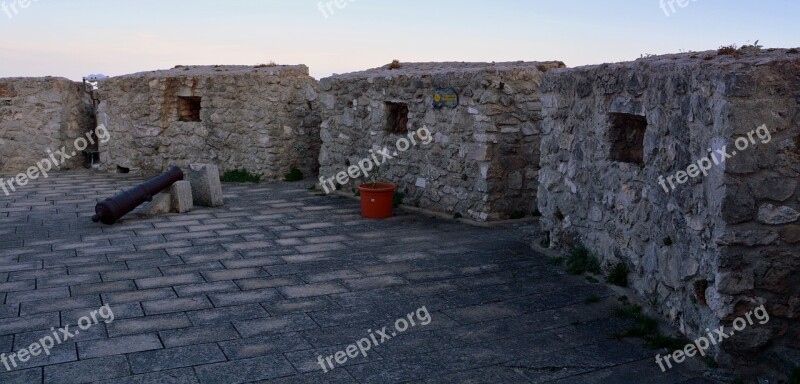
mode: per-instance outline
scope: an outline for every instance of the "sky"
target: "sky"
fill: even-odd
[[[716,49],[722,45],[758,43],[767,47],[800,47],[800,2],[793,0],[480,0],[36,0],[0,0],[0,77],[35,76],[63,76],[77,81],[88,74],[100,73],[112,76],[184,65],[253,65],[263,63],[306,64],[315,78],[378,67],[395,59],[405,62],[428,61],[530,61],[561,60],[569,67],[632,60],[646,54],[659,54]]]

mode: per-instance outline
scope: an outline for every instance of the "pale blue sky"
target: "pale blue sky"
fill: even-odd
[[[631,60],[645,54],[714,49],[725,44],[745,44],[758,40],[767,47],[800,47],[800,2],[793,0],[695,0],[682,9],[675,1],[675,13],[668,17],[659,6],[659,0],[480,0],[339,0],[347,5],[327,17],[318,9],[320,0],[33,0],[27,9],[10,10],[10,3],[23,0],[2,0],[13,17],[0,10],[0,77],[53,75],[79,79],[90,72],[116,75],[172,67],[179,64],[253,64],[270,62],[308,65],[315,77],[376,67],[397,59],[404,61],[479,61],[562,60],[569,66]]]

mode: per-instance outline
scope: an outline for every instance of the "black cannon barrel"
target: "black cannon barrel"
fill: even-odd
[[[126,214],[130,212],[143,203],[152,200],[153,196],[168,188],[177,181],[183,180],[184,175],[180,168],[176,167],[171,167],[164,173],[146,181],[129,190],[120,193],[97,204],[95,210],[96,214],[92,218],[92,222],[101,222],[108,225],[114,224],[118,220]]]

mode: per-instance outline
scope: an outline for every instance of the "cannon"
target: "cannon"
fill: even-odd
[[[96,214],[91,218],[94,223],[101,222],[108,225],[112,225],[118,220],[126,214],[132,211],[144,202],[152,201],[153,197],[178,181],[183,180],[184,175],[180,168],[176,167],[171,167],[164,173],[146,181],[129,190],[120,193],[97,204],[95,208]]]

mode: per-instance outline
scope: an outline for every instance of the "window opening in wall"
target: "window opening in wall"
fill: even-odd
[[[387,131],[391,133],[400,133],[402,134],[408,132],[408,118],[409,110],[407,104],[399,103],[387,102],[386,105],[387,127]]]
[[[178,97],[178,117],[179,121],[190,122],[200,122],[201,120],[200,116],[201,108],[201,97],[193,97]]]
[[[609,116],[610,125],[609,132],[611,144],[610,160],[635,164],[644,166],[644,141],[645,133],[648,123],[646,117],[632,114],[618,113],[610,113]]]

